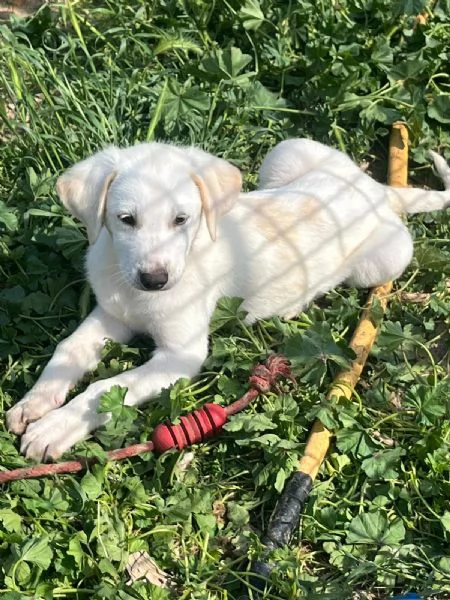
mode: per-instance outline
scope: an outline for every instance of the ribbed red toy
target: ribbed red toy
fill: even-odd
[[[180,450],[187,446],[201,442],[208,438],[215,436],[221,429],[227,420],[228,415],[225,408],[217,404],[207,403],[200,409],[181,417],[180,418],[180,424],[162,423],[155,427],[152,437],[155,452],[161,453],[174,448]]]

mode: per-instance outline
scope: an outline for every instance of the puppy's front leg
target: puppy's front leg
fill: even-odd
[[[109,420],[109,415],[97,412],[101,396],[113,386],[118,385],[128,389],[125,401],[126,405],[137,405],[144,402],[181,378],[190,378],[198,373],[207,353],[207,335],[205,334],[187,347],[156,350],[151,360],[137,368],[108,379],[95,382],[66,405],[50,413],[29,426],[22,440],[21,450],[27,457],[39,460],[56,459],[73,445],[86,437],[89,433]]]
[[[63,404],[69,391],[85,374],[96,366],[100,358],[102,348],[107,338],[123,343],[131,338],[132,332],[127,326],[110,316],[101,307],[96,307],[93,311],[75,331],[58,345],[51,359],[44,369],[37,382],[21,401],[8,411],[6,416],[8,428],[17,435],[24,432],[28,424],[37,420],[47,413]]]

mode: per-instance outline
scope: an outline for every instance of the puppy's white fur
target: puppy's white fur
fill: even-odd
[[[360,286],[372,286],[398,277],[410,262],[413,248],[411,238],[398,213],[441,209],[450,205],[450,190],[441,192],[383,186],[365,175],[345,154],[305,138],[281,142],[264,160],[260,173],[261,189],[250,193],[240,193],[241,179],[239,171],[229,163],[197,149],[150,143],[126,149],[109,148],[74,166],[58,180],[57,189],[64,205],[86,225],[90,246],[87,257],[87,272],[99,305],[70,337],[61,342],[34,387],[7,415],[9,429],[22,435],[22,451],[32,459],[54,459],[108,420],[108,415],[96,413],[100,396],[116,384],[127,388],[126,403],[133,406],[144,402],[181,378],[197,375],[207,354],[209,321],[218,299],[223,296],[241,296],[248,322],[276,315],[291,317],[300,311],[314,298],[344,281]],[[86,390],[62,407],[69,390],[97,363],[106,338],[125,343],[138,331],[151,335],[157,347],[151,359],[141,367],[89,385]],[[450,168],[439,155],[433,155],[436,167],[448,190],[450,186]],[[149,283],[162,289],[141,289]]]

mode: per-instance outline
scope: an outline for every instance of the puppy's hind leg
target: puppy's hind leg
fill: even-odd
[[[350,276],[346,280],[346,284],[357,287],[374,287],[395,279],[401,275],[411,261],[413,253],[413,243],[409,232],[399,219],[388,224],[381,225],[359,249],[355,255]]]
[[[295,138],[283,141],[278,144],[267,154],[262,163],[259,174],[260,183],[259,188],[263,189],[276,188],[286,185],[294,181],[308,172],[321,166],[327,165],[332,158],[339,154],[336,150],[318,142],[305,138]]]
[[[397,188],[387,187],[387,195],[389,203],[393,209],[397,214],[406,213],[414,213],[427,212],[444,209],[450,206],[450,167],[444,158],[435,152],[430,151],[430,155],[433,160],[436,170],[444,183],[445,191],[427,190],[416,188]]]

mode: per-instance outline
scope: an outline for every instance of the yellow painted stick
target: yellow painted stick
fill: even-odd
[[[317,419],[314,423],[307,442],[303,457],[299,462],[298,469],[288,481],[270,518],[267,529],[261,540],[265,549],[260,558],[252,562],[250,583],[258,590],[263,590],[274,564],[267,558],[269,552],[288,543],[298,522],[316,476],[329,448],[333,434]],[[368,355],[376,338],[378,328],[373,319],[372,305],[376,299],[384,310],[386,306],[388,296],[392,288],[391,281],[372,290],[350,343],[356,356],[349,369],[340,373],[335,379],[327,396],[327,400],[336,395],[350,399],[361,374]],[[406,127],[399,122],[393,126],[390,139],[388,181],[391,185],[406,186],[407,182],[408,139]],[[247,600],[248,596],[241,597]]]
[[[350,346],[356,355],[349,369],[338,374],[333,383],[327,395],[327,400],[334,396],[344,397],[350,399],[353,393],[378,332],[378,328],[371,315],[371,308],[375,298],[384,310],[387,303],[387,298],[392,289],[392,281],[372,289],[362,315],[351,340]],[[388,182],[391,186],[403,187],[407,186],[408,160],[408,132],[406,126],[402,123],[395,123],[392,128],[389,145]],[[299,471],[309,475],[314,480],[327,453],[333,434],[317,419],[313,425],[305,449],[304,454],[299,463]]]

